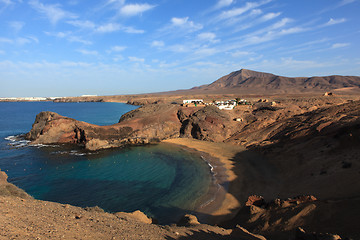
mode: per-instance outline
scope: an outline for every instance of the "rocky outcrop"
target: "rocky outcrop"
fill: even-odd
[[[178,112],[178,116],[182,123],[180,131],[180,137],[188,137],[206,141],[221,142],[230,137],[234,130],[234,124],[232,120],[230,115],[224,111],[220,110],[214,106],[206,106],[188,116],[181,111]]]
[[[200,224],[196,216],[189,214],[187,214],[185,215],[181,218],[177,224],[179,226],[189,226],[198,225]]]
[[[30,132],[25,135],[26,139],[32,140],[32,144],[56,144],[60,143],[75,144],[82,146],[86,149],[93,150],[116,147],[120,147],[126,145],[140,145],[159,141],[167,138],[179,136],[179,131],[181,124],[177,117],[177,106],[164,104],[160,105],[153,105],[147,105],[123,115],[119,123],[109,126],[99,126],[87,123],[70,118],[62,116],[56,113],[50,112],[42,112],[37,115],[34,123]]]

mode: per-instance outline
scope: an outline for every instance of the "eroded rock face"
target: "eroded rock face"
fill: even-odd
[[[90,124],[66,117],[60,115],[52,112],[42,112],[37,115],[31,131],[25,135],[26,138],[32,141],[32,144],[49,144],[62,143],[79,144],[90,150],[96,150],[102,148],[106,148],[118,146],[127,141],[133,131],[132,127],[122,126],[117,127],[113,126],[99,126]]]
[[[65,117],[53,112],[42,112],[37,115],[31,131],[26,134],[26,138],[32,141],[32,144],[56,144],[61,143],[76,144],[84,147],[89,150],[95,150],[122,146],[127,145],[140,145],[159,141],[166,138],[178,136],[181,124],[177,117],[177,106],[164,104],[162,105],[147,105],[123,115],[119,123],[109,126],[99,126],[75,120],[71,118]]]
[[[178,112],[179,119],[182,119],[182,125],[180,131],[181,137],[189,137],[201,140],[219,142],[223,141],[229,137],[234,130],[232,126],[233,126],[233,122],[231,119],[230,115],[214,106],[207,106],[201,109],[200,109],[192,114],[187,118],[183,112]]]

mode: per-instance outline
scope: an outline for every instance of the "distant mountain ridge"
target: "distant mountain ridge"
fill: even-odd
[[[289,77],[279,76],[269,73],[259,72],[246,69],[242,69],[222,77],[210,84],[192,88],[189,90],[182,90],[185,91],[204,93],[246,93],[250,94],[265,93],[289,93],[287,94],[296,93],[316,92],[335,91],[333,90],[342,91],[360,91],[360,76],[342,76],[338,75],[326,76],[304,77]]]

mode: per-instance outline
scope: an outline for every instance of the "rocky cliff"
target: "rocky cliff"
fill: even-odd
[[[153,142],[157,142],[163,139],[178,136],[181,124],[177,116],[178,106],[169,104],[154,104],[152,105],[147,105],[123,115],[118,123],[110,126],[99,126],[79,121],[51,112],[42,112],[37,115],[34,123],[30,132],[26,134],[26,138],[32,141],[32,144],[53,144],[57,143],[72,144],[76,144],[84,147],[89,150],[96,150],[106,148],[119,147],[129,144],[133,145],[140,144],[145,144]]]

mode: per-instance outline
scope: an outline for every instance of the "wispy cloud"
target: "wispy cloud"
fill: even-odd
[[[128,17],[139,15],[140,15],[144,12],[148,11],[154,8],[156,6],[145,3],[143,4],[129,4],[122,6],[119,12],[119,14],[123,16]]]
[[[128,57],[129,61],[134,62],[141,62],[141,63],[145,62],[145,59],[144,58],[140,58],[132,56],[130,56]]]
[[[9,43],[9,44],[13,43],[13,40],[12,40],[8,38],[6,38],[0,37],[0,43]]]
[[[222,20],[231,18],[236,17],[243,14],[248,11],[258,7],[267,3],[271,2],[271,0],[263,0],[265,1],[255,2],[247,2],[244,7],[234,8],[230,10],[224,11],[218,16],[218,20]]]
[[[191,32],[199,30],[203,28],[203,25],[194,23],[194,22],[189,20],[189,17],[180,18],[174,17],[171,20],[171,27],[181,28],[186,30],[189,32]]]
[[[357,0],[341,0],[339,4],[339,6],[343,6],[354,2]]]
[[[214,7],[214,9],[218,9],[229,6],[234,3],[234,0],[218,0],[218,1]]]
[[[350,43],[336,43],[332,45],[331,48],[334,49],[346,47],[350,45]]]
[[[156,40],[152,42],[151,45],[153,47],[161,47],[165,46],[165,43],[162,41],[158,41]]]
[[[118,46],[113,46],[110,48],[111,49],[106,52],[110,53],[117,52],[121,52],[125,50],[126,48],[126,46],[120,46],[116,45]]]
[[[97,27],[95,30],[96,32],[103,33],[107,33],[119,31],[121,29],[121,25],[116,23],[108,23]]]
[[[123,26],[122,29],[124,32],[132,34],[143,34],[145,31],[141,29],[137,29],[133,27],[129,26]]]
[[[247,56],[251,54],[252,54],[252,52],[244,51],[238,51],[240,50],[233,52],[230,53],[232,57],[238,58],[239,57]]]
[[[27,36],[29,37],[19,37],[14,39],[4,38],[0,38],[0,43],[15,44],[19,45],[23,45],[31,43],[38,43],[39,41],[36,37],[32,36]]]
[[[260,18],[260,21],[263,22],[271,20],[281,15],[281,13],[279,12],[275,13],[271,12],[272,13],[268,13],[264,15]]]
[[[93,29],[97,26],[91,21],[87,21],[89,20],[84,21],[78,20],[70,20],[72,21],[67,21],[67,23],[76,27],[88,29]]]
[[[337,19],[330,18],[330,20],[324,25],[327,26],[333,25],[346,22],[346,19],[345,18]]]
[[[77,51],[84,55],[91,55],[96,56],[100,53],[96,52],[98,51],[92,50],[78,49]]]
[[[61,5],[57,4],[47,5],[41,3],[37,0],[31,0],[29,3],[35,10],[44,15],[48,18],[51,23],[55,25],[57,22],[63,19],[73,19],[78,17],[74,14],[66,11],[61,8]]]
[[[70,31],[66,32],[54,32],[56,33],[49,32],[45,32],[46,35],[55,37],[59,38],[63,38],[70,42],[76,42],[81,43],[87,45],[91,45],[92,43],[91,41],[82,39],[81,37],[72,35],[73,33]]]
[[[25,23],[26,22],[16,21],[11,21],[13,22],[9,22],[9,26],[12,30],[13,28],[13,31],[17,33],[18,32],[24,27]]]
[[[81,43],[86,45],[90,45],[94,44],[92,42],[88,40],[84,40],[84,39],[78,36],[70,36],[66,39],[70,42],[76,42]]]
[[[201,33],[197,35],[197,39],[201,41],[204,41],[212,43],[217,43],[221,41],[218,39],[216,39],[216,34],[211,32],[204,32],[202,33]]]
[[[352,3],[356,2],[356,0],[340,0],[339,2],[334,5],[327,7],[320,11],[319,14],[322,14],[326,12],[331,11],[335,9],[339,8]]]

